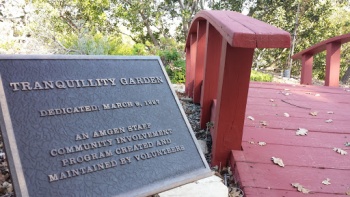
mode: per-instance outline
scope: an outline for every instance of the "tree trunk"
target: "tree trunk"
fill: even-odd
[[[148,21],[147,17],[141,12],[140,13],[140,14],[142,18],[144,25],[146,26],[147,32],[151,38],[152,41],[155,46],[159,46],[159,42],[158,41],[154,36],[153,32]]]

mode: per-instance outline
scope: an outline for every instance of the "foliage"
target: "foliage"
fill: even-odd
[[[184,83],[185,81],[185,73],[186,75],[185,66],[185,62],[183,59],[181,54],[175,49],[172,49],[168,50],[160,51],[159,56],[161,57],[162,61],[165,66],[167,72],[172,83]]]
[[[349,1],[343,0],[334,1],[330,0],[286,0],[282,1],[264,0],[227,0],[223,1],[201,0],[169,0],[159,1],[145,0],[141,1],[135,0],[74,0],[70,1],[60,0],[32,0],[18,9],[25,11],[26,15],[22,18],[25,29],[14,28],[14,36],[25,36],[41,41],[35,42],[52,53],[79,54],[133,55],[160,55],[166,66],[170,76],[174,77],[174,81],[184,81],[185,68],[183,49],[193,15],[203,9],[210,9],[231,10],[246,13],[250,16],[278,27],[292,33],[296,28],[296,53],[312,45],[328,38],[350,32],[350,18]],[[260,69],[270,67],[282,69],[287,65],[287,59],[289,55],[289,49],[264,49],[255,51],[254,66]],[[314,57],[314,69],[315,77],[323,78],[325,61],[324,55],[320,54]],[[349,70],[350,53],[342,53],[341,76]],[[0,42],[3,51],[11,47],[11,51],[20,47],[17,43],[12,47],[11,40]],[[0,21],[6,21],[11,20],[3,9],[0,9]],[[292,72],[297,75],[300,70],[300,62],[295,61]],[[298,3],[300,6],[299,23],[295,25]],[[344,45],[342,51],[349,51],[349,45]],[[34,7],[34,12],[27,12],[29,7]]]
[[[271,82],[273,78],[274,77],[270,74],[265,73],[253,70],[251,71],[250,80],[252,81],[267,82]]]

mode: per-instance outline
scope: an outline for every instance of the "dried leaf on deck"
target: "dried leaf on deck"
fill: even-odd
[[[329,119],[324,122],[328,123],[332,123],[334,121],[331,119]]]
[[[265,146],[266,144],[266,142],[259,142],[257,143],[261,146]]]
[[[334,114],[334,112],[332,111],[327,111],[327,114]]]
[[[290,117],[291,116],[287,113],[284,113],[285,118],[286,117]]]
[[[305,92],[305,94],[311,94],[311,92]]]
[[[267,124],[268,126],[267,121],[260,121],[260,124],[263,126],[267,126]]]
[[[303,136],[307,135],[308,131],[308,130],[304,128],[300,128],[296,131],[296,135],[299,136]]]
[[[348,147],[349,145],[350,147],[350,142],[345,142],[344,145]]]
[[[319,97],[321,95],[319,94],[315,94],[316,97]]]
[[[253,141],[249,141],[250,144],[255,144],[255,142]]]
[[[350,191],[349,191],[345,193],[347,194],[346,195],[350,196]]]
[[[254,117],[250,116],[246,117],[250,120],[254,121],[255,120]]]
[[[285,166],[282,159],[280,158],[272,157],[271,159],[273,162],[274,163],[280,166],[281,167],[285,167]]]
[[[286,91],[290,91],[290,89],[286,89],[288,88],[284,89]]]
[[[339,148],[334,148],[333,150],[338,153],[342,155],[346,155],[348,153],[346,151]]]
[[[270,99],[270,102],[274,102],[274,99]]]
[[[310,112],[309,115],[313,116],[317,116],[318,114],[318,112],[316,111],[312,112]]]
[[[292,186],[296,188],[297,188],[298,191],[304,193],[305,194],[307,194],[311,191],[307,189],[302,186],[301,184],[297,183],[292,183]]]
[[[328,177],[327,179],[322,181],[322,184],[326,185],[330,185],[331,183],[330,184],[330,179]]]

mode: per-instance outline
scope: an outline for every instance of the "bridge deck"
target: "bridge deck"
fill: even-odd
[[[267,83],[251,83],[249,91],[246,117],[251,116],[254,120],[246,118],[244,127],[242,147],[243,151],[232,151],[230,162],[236,178],[247,197],[272,197],[276,196],[296,197],[305,196],[290,184],[298,183],[311,192],[308,196],[328,197],[333,196],[350,196],[350,146],[345,146],[346,141],[350,143],[350,90],[342,88],[294,85]],[[280,167],[271,161],[272,157],[281,158],[286,167]],[[304,136],[296,136],[297,128],[305,128],[309,132]],[[345,156],[334,151],[333,148],[339,148],[348,152]],[[329,178],[331,185],[326,185],[321,182]],[[266,146],[260,146],[257,142],[266,142]],[[316,116],[311,115],[310,112],[317,112]],[[290,117],[285,117],[284,113],[288,113]],[[263,125],[261,121],[265,121],[267,125]],[[327,124],[326,120],[332,121]]]

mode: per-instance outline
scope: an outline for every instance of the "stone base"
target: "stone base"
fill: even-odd
[[[184,185],[164,192],[157,194],[161,197],[227,197],[228,195],[228,188],[224,185],[223,180],[219,177],[218,177],[214,175],[209,177],[199,180],[195,182]]]

